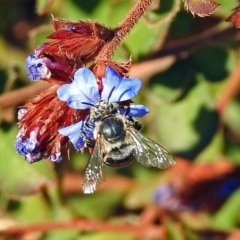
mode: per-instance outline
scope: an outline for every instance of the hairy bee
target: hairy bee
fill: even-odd
[[[83,193],[92,193],[96,190],[98,185],[104,181],[103,172],[103,167],[106,166],[117,168],[124,167],[128,165],[135,159],[143,165],[149,167],[151,166],[163,169],[167,168],[175,164],[173,157],[162,147],[154,141],[146,137],[141,133],[139,132],[141,125],[129,115],[121,115],[119,110],[120,108],[117,104],[113,104],[106,101],[101,101],[92,107],[90,116],[94,124],[94,143],[87,139],[86,142],[90,145],[94,146],[93,151],[86,169],[85,175],[83,181]]]

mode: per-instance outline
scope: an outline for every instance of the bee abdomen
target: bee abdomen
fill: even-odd
[[[135,157],[135,151],[134,147],[130,144],[123,144],[118,148],[114,148],[104,156],[104,164],[107,166],[115,168],[119,168],[124,167],[128,165],[134,161]]]

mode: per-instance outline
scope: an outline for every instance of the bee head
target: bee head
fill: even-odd
[[[103,100],[98,102],[91,108],[90,115],[90,119],[93,119],[95,121],[100,120],[105,117],[107,116],[118,112],[119,104],[115,103],[112,103],[108,101]]]

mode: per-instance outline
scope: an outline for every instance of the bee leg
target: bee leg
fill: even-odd
[[[142,126],[142,124],[141,124],[136,120],[133,118],[131,119],[133,123],[133,127],[137,130],[139,130],[137,131],[141,130]]]
[[[132,123],[134,128],[139,131],[142,127],[142,125],[134,118],[130,115],[129,116],[130,109],[129,105],[127,108],[126,106],[126,112],[125,110],[124,116],[127,116],[129,121]]]
[[[129,115],[128,118],[129,116],[129,121],[131,122],[133,127],[137,130],[138,130],[138,131],[142,129],[142,124],[139,123],[136,119]]]
[[[85,122],[85,126],[92,129],[96,126],[92,123],[92,124],[88,122]]]
[[[89,139],[91,138],[87,137],[87,134],[83,131],[82,130],[81,135],[85,143],[86,147],[93,148],[95,145],[95,140],[93,139]]]

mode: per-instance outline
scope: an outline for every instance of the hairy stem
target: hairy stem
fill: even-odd
[[[129,34],[133,27],[134,27],[141,17],[146,11],[146,10],[153,0],[139,0],[131,10],[122,22],[120,22],[118,26],[115,30],[115,35],[112,40],[106,43],[96,58],[96,61],[99,61],[111,59],[116,49],[125,37]]]

